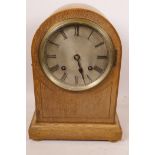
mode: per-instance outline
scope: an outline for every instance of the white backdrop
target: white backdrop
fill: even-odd
[[[94,7],[105,15],[113,25],[116,29],[119,35],[122,42],[123,51],[122,56],[122,65],[121,70],[119,91],[118,98],[118,111],[120,118],[121,123],[123,130],[123,140],[116,144],[112,144],[107,142],[103,144],[91,142],[84,143],[80,142],[75,144],[67,142],[66,143],[60,142],[59,143],[51,141],[50,143],[46,142],[35,142],[27,139],[27,147],[28,155],[32,154],[35,155],[35,154],[39,155],[44,154],[48,155],[48,153],[58,154],[65,153],[59,147],[60,144],[63,149],[70,146],[74,148],[70,150],[66,150],[66,154],[68,153],[75,154],[75,150],[77,154],[79,154],[77,150],[83,149],[82,150],[84,154],[97,154],[99,155],[105,153],[105,155],[111,155],[115,154],[115,155],[119,154],[128,155],[128,92],[128,87],[129,65],[129,57],[128,59],[129,53],[128,28],[129,22],[128,24],[129,19],[128,14],[129,13],[128,8],[128,0],[70,0],[27,0],[27,18],[26,16],[27,24],[27,42],[26,47],[27,51],[26,56],[27,54],[27,62],[26,67],[27,75],[27,128],[29,124],[34,110],[34,100],[33,85],[31,65],[31,44],[33,36],[36,30],[43,21],[50,15],[59,8],[67,4],[76,3],[81,3],[89,5]],[[50,151],[50,145],[53,148]],[[45,150],[38,150],[40,148]],[[51,152],[56,151],[58,152]],[[93,152],[92,150],[93,147]]]

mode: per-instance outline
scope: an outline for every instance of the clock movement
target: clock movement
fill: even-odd
[[[109,21],[102,15],[90,9],[83,8],[76,7],[78,8],[68,8],[55,13],[44,21],[35,33],[32,44],[32,64],[34,84],[35,104],[35,111],[29,130],[29,137],[35,140],[53,139],[76,140],[107,140],[112,141],[121,140],[122,132],[116,112],[117,97],[121,62],[121,42],[115,29]]]

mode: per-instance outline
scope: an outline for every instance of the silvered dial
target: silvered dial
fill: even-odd
[[[55,27],[50,29],[45,36],[41,44],[40,53],[40,61],[43,69],[48,78],[56,84],[61,87],[70,90],[76,91],[85,90],[90,88],[96,85],[102,81],[107,75],[110,71],[112,67],[113,61],[113,48],[112,43],[108,35],[96,25],[92,22],[79,20],[71,20],[60,24]]]

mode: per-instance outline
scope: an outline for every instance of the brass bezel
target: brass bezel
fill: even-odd
[[[57,85],[58,86],[64,89],[66,89],[72,91],[80,91],[87,90],[91,88],[92,88],[97,85],[104,80],[111,70],[113,66],[114,62],[114,56],[115,58],[114,51],[114,47],[111,39],[105,30],[103,30],[100,26],[93,22],[87,19],[75,18],[77,19],[68,19],[58,23],[51,27],[49,29],[43,38],[43,39],[40,46],[39,54],[39,58],[40,64],[43,70],[43,71],[50,81]],[[106,42],[106,45],[108,49],[109,55],[109,62],[107,67],[105,71],[97,80],[93,82],[88,85],[84,86],[78,86],[80,87],[74,86],[76,87],[69,85],[65,84],[58,80],[54,77],[52,75],[49,71],[46,66],[46,63],[44,57],[44,52],[45,44],[49,36],[54,32],[60,28],[64,26],[66,26],[72,24],[78,24],[76,23],[86,25],[92,27],[98,31],[99,33],[103,35]]]

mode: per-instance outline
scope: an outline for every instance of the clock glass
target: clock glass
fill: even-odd
[[[105,79],[111,70],[114,62],[114,49],[113,44],[108,34],[99,26],[92,22],[87,20],[77,19],[72,19],[65,21],[53,26],[48,30],[43,39],[41,43],[39,57],[40,55],[40,63],[44,72],[49,79],[58,86],[65,89],[74,91],[78,91],[85,90],[91,88],[95,86]]]

